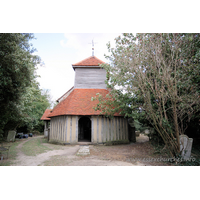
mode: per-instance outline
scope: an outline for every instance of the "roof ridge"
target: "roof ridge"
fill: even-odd
[[[106,63],[95,56],[91,56],[89,57],[84,59],[74,64],[71,65],[74,66],[83,65],[80,63],[82,63],[92,58],[93,58],[100,62],[100,64],[104,63]],[[98,64],[94,64],[95,66]],[[88,65],[86,64],[85,64],[86,66]],[[90,63],[89,65],[91,65]]]
[[[66,98],[65,96],[66,95],[70,92],[71,92],[71,89],[73,92],[74,87],[75,86],[72,87],[65,93],[59,98],[55,101],[58,102],[61,100],[61,99],[64,100],[64,99],[61,98],[64,98],[64,96],[66,99],[67,95]]]
[[[66,99],[70,101],[68,103],[67,106],[66,104],[67,108],[70,103],[71,97],[72,96],[75,89],[73,89],[66,98],[59,102],[58,103],[51,111],[49,115],[48,114],[48,118],[50,114],[51,115],[52,112],[56,109],[57,109],[58,106],[62,106],[62,103],[63,105]]]

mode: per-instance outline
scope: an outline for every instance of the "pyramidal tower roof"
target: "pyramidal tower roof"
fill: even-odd
[[[98,100],[95,101],[91,101],[91,98],[96,96],[97,93],[101,94],[103,98],[107,98],[106,96],[109,92],[104,82],[106,77],[106,71],[102,69],[99,65],[106,63],[94,56],[91,56],[79,62],[72,65],[74,69],[76,74],[75,79],[75,85],[67,92],[63,96],[58,99],[58,103],[59,102],[49,114],[48,117],[49,118],[57,116],[70,115],[104,115],[99,110],[95,111],[93,107],[96,107],[99,102]],[[115,113],[114,116],[122,116],[118,113]]]
[[[77,63],[71,65],[74,67],[75,66],[100,66],[98,65],[106,63],[96,57],[95,56],[91,56]]]

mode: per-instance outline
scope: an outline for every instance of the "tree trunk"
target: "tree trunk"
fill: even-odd
[[[178,150],[177,154],[178,153],[180,152],[180,148],[179,133],[178,122],[176,110],[176,106],[174,106],[173,109],[173,117],[174,119],[175,133],[177,144]]]

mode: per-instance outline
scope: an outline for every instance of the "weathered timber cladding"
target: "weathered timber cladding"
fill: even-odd
[[[78,120],[78,116],[59,116],[51,119],[51,130],[49,138],[50,142],[68,143],[76,143],[77,141],[77,130],[78,124],[77,126]]]
[[[92,68],[76,68],[75,71],[75,79],[74,88],[81,88],[88,89],[86,88],[102,89],[106,89],[106,83],[105,85],[106,75],[106,71],[105,69],[97,68],[98,69]]]
[[[46,120],[44,120],[44,137],[48,137],[48,121]]]
[[[71,143],[76,143],[77,142],[76,137],[76,117],[78,116],[72,116],[72,138]]]
[[[92,116],[90,117],[91,121],[91,142],[94,143],[102,143],[106,142],[115,141],[128,140],[128,124],[127,119],[126,119],[122,117],[115,117],[112,119],[107,118],[102,116]],[[78,122],[81,116],[60,116],[56,117],[51,118],[51,130],[49,138],[49,141],[52,142],[67,143],[74,144],[78,142]]]
[[[127,134],[128,128],[128,124],[127,119],[126,119],[122,117],[115,117],[112,119],[100,116],[92,116],[92,132],[93,130],[92,138],[92,142],[95,143],[99,143],[113,141],[128,140],[128,132]]]
[[[92,136],[94,137],[92,138],[94,143],[97,143],[97,116],[93,116],[92,118],[93,118],[92,122],[93,126],[93,131],[92,129],[93,133]]]

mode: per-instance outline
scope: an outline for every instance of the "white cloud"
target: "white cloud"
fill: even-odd
[[[75,34],[69,33],[64,33],[66,40],[61,40],[60,43],[62,47],[69,48],[74,48],[72,49],[76,50],[76,55],[77,61],[76,59],[75,63],[92,55],[92,40],[94,40],[94,55],[100,59],[101,59],[105,61],[104,53],[105,55],[107,52],[107,47],[106,45],[109,41],[113,47],[114,45],[115,47],[115,38],[121,34],[119,33],[73,33]]]
[[[76,63],[92,55],[92,41],[93,39],[95,43],[94,50],[94,55],[103,61],[108,62],[103,55],[108,53],[106,44],[110,41],[113,48],[115,46],[115,42],[114,38],[115,38],[121,34],[119,33],[74,33],[76,34],[68,33],[64,34],[65,38],[64,40],[60,40],[60,47],[59,51],[64,52],[62,58],[59,53],[59,60],[56,56],[54,57],[48,57],[43,61],[45,62],[44,67],[39,67],[36,73],[42,77],[37,79],[40,83],[40,87],[44,89],[49,89],[51,94],[54,101],[64,94],[68,90],[74,85],[74,77],[75,73],[72,67],[72,64]]]
[[[37,74],[41,76],[38,80],[42,89],[49,89],[52,96],[52,98],[54,101],[64,94],[64,93],[74,85],[74,71],[72,68],[71,63],[67,63],[63,61],[57,62],[50,62],[46,61],[44,67],[39,67],[37,71]]]
[[[63,40],[60,41],[62,42],[60,42],[63,47],[78,49],[82,49],[83,43],[82,38],[80,37],[82,34],[81,35],[79,34],[66,33],[65,35],[64,33],[66,40],[67,38],[67,41]]]

